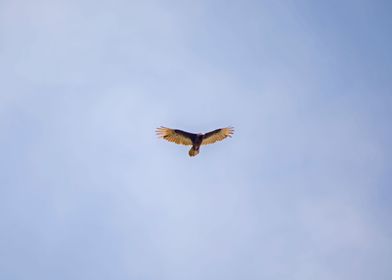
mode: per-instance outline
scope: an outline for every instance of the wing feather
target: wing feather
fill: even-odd
[[[170,142],[173,142],[177,144],[186,145],[192,145],[192,138],[194,138],[195,134],[176,129],[172,129],[164,127],[160,126],[162,127],[157,128],[156,131],[158,137],[162,138]]]
[[[228,128],[223,128],[217,129],[213,131],[209,132],[205,134],[202,143],[202,145],[205,145],[212,144],[218,141],[222,141],[224,139],[228,137],[231,137],[234,132],[234,131],[233,127],[226,127]]]

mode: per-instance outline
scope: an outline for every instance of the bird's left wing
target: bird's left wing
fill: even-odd
[[[164,127],[158,127],[156,131],[157,135],[162,138],[168,141],[173,142],[177,144],[188,145],[192,145],[192,137],[196,136],[195,134],[176,129],[172,129]]]
[[[234,131],[233,127],[226,127],[228,128],[223,128],[217,129],[213,131],[209,132],[205,134],[203,140],[201,144],[203,145],[212,144],[218,141],[220,141],[226,138],[227,137],[231,137],[234,132]]]

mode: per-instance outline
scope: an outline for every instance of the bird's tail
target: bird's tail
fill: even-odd
[[[189,151],[189,156],[191,157],[196,156],[199,152],[198,148],[197,151],[193,145],[192,147]]]

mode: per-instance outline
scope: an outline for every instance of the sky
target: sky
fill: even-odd
[[[107,1],[77,0],[1,0],[0,8],[0,279],[100,279],[177,280],[248,279],[339,280],[392,279],[392,148],[392,84],[392,26],[390,1],[350,0],[315,1],[305,0],[260,1],[182,0]],[[161,125],[193,132],[206,132],[220,127],[235,126],[233,138],[202,148],[198,157],[189,158],[188,148],[158,139],[154,130]]]

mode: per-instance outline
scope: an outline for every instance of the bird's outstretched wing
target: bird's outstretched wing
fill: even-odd
[[[173,142],[177,144],[188,145],[192,145],[192,139],[197,136],[196,135],[196,134],[191,133],[176,129],[172,129],[164,127],[160,126],[162,127],[156,128],[156,132],[159,137],[171,142]]]
[[[205,134],[203,140],[201,144],[203,145],[212,144],[218,141],[220,141],[226,138],[227,137],[231,137],[231,136],[234,132],[234,131],[233,127],[226,127],[228,128],[223,128],[217,129],[213,131],[209,132]]]

